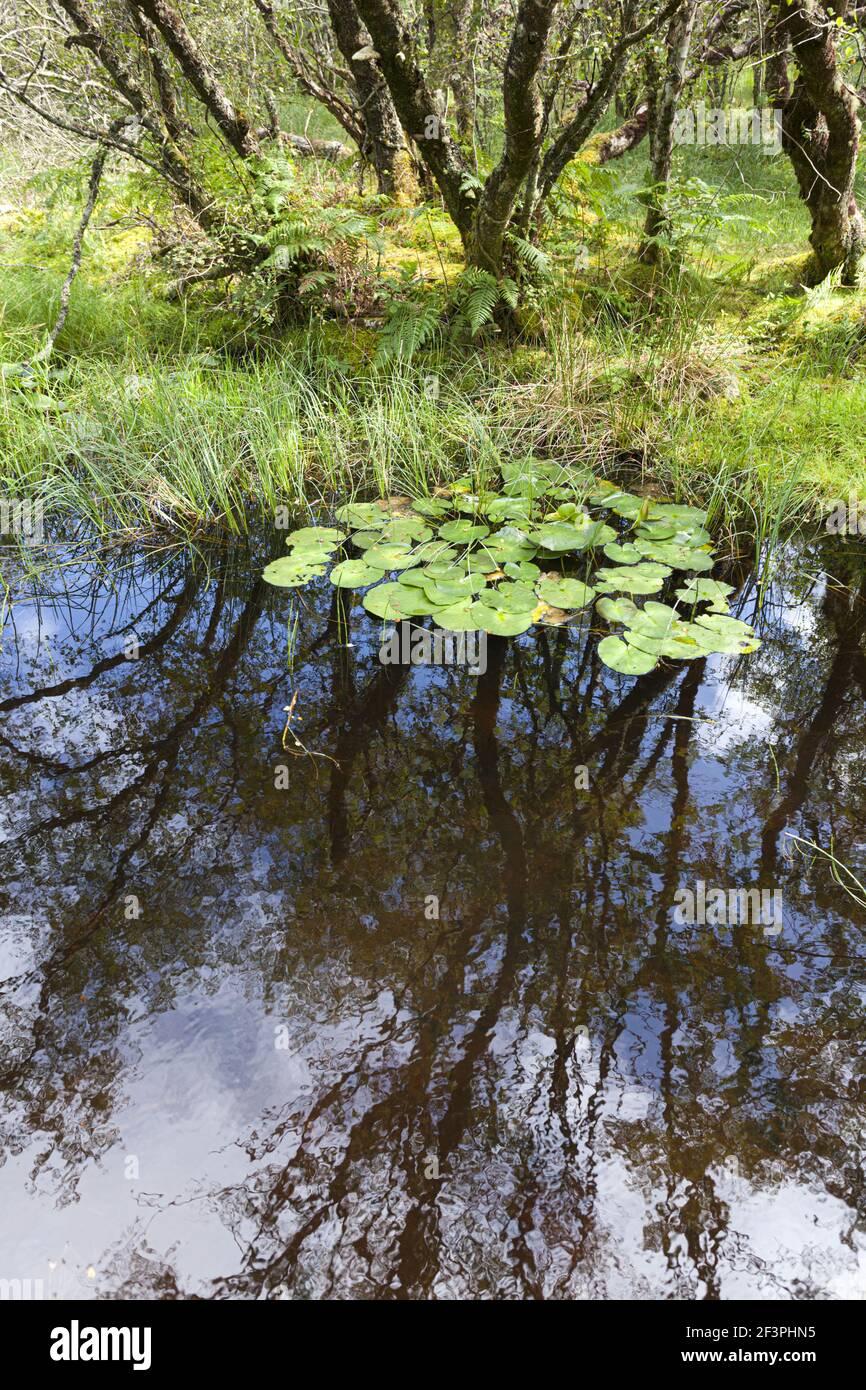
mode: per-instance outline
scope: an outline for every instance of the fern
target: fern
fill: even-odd
[[[518,260],[536,275],[541,278],[547,278],[550,273],[550,261],[548,256],[541,248],[516,234],[510,232],[507,239],[509,243],[515,250]]]
[[[501,298],[501,288],[499,283],[491,273],[476,267],[467,267],[459,278],[455,286],[454,299],[473,336],[487,323],[492,320],[495,309]]]
[[[433,298],[422,300],[393,301],[388,307],[388,317],[381,333],[375,360],[379,363],[396,360],[403,362],[410,361],[416,352],[430,342],[438,330],[442,306]]]

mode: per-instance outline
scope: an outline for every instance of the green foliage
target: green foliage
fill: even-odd
[[[697,572],[705,567],[707,534],[702,510],[634,496],[579,470],[532,458],[503,468],[502,493],[461,478],[447,490],[449,496],[412,502],[400,497],[375,502],[343,504],[336,512],[337,521],[366,528],[350,539],[363,557],[341,559],[329,575],[335,587],[366,590],[362,602],[367,612],[380,619],[398,619],[429,615],[450,630],[479,629],[493,635],[518,636],[536,623],[562,623],[587,607],[600,590],[608,594],[647,594],[659,591],[672,578],[672,567],[641,557],[651,527],[672,539],[678,569]],[[760,645],[751,627],[728,614],[726,598],[732,587],[696,577],[675,593],[693,608],[708,602],[710,611],[690,622],[672,605],[650,601],[641,609],[631,599],[603,597],[596,606],[600,615],[624,630],[601,641],[597,653],[609,668],[628,675],[648,673],[661,658],[681,659],[748,652]],[[345,533],[334,528],[308,525],[287,537],[290,555],[272,562],[264,571],[265,580],[280,587],[296,587],[324,573],[324,564],[345,540]],[[609,553],[617,536],[619,550],[636,552],[637,560],[621,568],[600,567],[588,582],[597,546]],[[503,516],[503,503],[522,512],[522,526]],[[448,552],[431,550],[432,520]],[[588,504],[607,513],[620,530],[585,509]],[[582,578],[566,571],[577,562],[583,563]],[[559,567],[542,572],[533,557]],[[526,566],[508,574],[502,564]],[[461,515],[442,521],[448,510]]]

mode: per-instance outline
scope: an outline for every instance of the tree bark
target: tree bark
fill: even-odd
[[[351,71],[365,128],[366,139],[361,151],[371,162],[376,172],[379,192],[393,196],[400,202],[411,203],[417,199],[418,183],[412,157],[391,95],[374,58],[355,56],[370,51],[371,41],[353,0],[327,0],[331,25],[338,45]]]
[[[142,12],[159,31],[179,65],[186,79],[208,111],[229,144],[243,160],[256,153],[258,147],[255,133],[244,113],[236,108],[222,87],[213,68],[199,48],[181,15],[165,0],[127,0],[132,7]]]
[[[685,82],[686,68],[698,4],[688,0],[672,18],[667,35],[667,65],[661,88],[650,108],[650,186],[644,230],[644,238],[640,253],[641,259],[650,264],[659,264],[662,259],[662,240],[670,224],[664,204],[672,163],[675,115]]]
[[[856,284],[866,251],[866,225],[856,202],[854,189],[859,143],[858,98],[842,78],[836,48],[836,17],[843,18],[849,8],[846,0],[825,7],[812,0],[780,0],[777,30],[792,45],[800,75],[787,93],[787,74],[773,73],[777,100],[782,99],[782,144],[792,163],[802,198],[810,212],[812,260],[807,273],[808,279],[817,284],[832,271],[841,268],[843,284]]]

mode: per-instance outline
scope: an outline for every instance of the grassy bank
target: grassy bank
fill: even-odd
[[[87,517],[103,528],[126,532],[168,526],[188,534],[212,525],[239,531],[281,502],[304,503],[379,490],[421,492],[468,471],[497,472],[501,459],[534,452],[589,463],[603,476],[622,473],[676,499],[701,500],[732,531],[766,531],[814,517],[827,498],[865,492],[866,334],[862,295],[827,285],[807,295],[793,289],[809,231],[784,162],[750,151],[712,150],[700,156],[701,187],[684,195],[682,265],[666,285],[636,271],[632,257],[640,216],[629,183],[639,176],[640,151],[608,176],[604,194],[583,197],[569,236],[550,248],[553,280],[541,289],[533,323],[544,333],[516,348],[485,341],[482,351],[433,348],[406,364],[376,364],[376,315],[291,330],[277,342],[258,339],[210,290],[171,302],[167,277],[150,262],[149,242],[128,183],[118,179],[87,239],[85,262],[50,366],[22,378],[14,368],[34,352],[54,315],[80,196],[80,178],[69,174],[28,186],[19,172],[6,175],[0,219],[0,359],[8,365],[0,387],[0,488],[5,495],[42,497],[50,511]],[[459,250],[443,218],[407,215],[404,223],[384,217],[380,277],[411,274],[418,285],[459,269]],[[571,273],[574,244],[589,247],[590,269]],[[694,152],[680,162],[683,180],[698,168]]]

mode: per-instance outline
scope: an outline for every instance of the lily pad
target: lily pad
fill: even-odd
[[[472,612],[474,605],[468,601],[462,601],[446,607],[438,609],[435,615],[435,621],[440,628],[450,631],[474,631],[478,629],[478,625]]]
[[[598,655],[607,667],[623,674],[632,675],[646,674],[657,666],[657,654],[645,652],[634,646],[629,645],[617,636],[608,636],[599,643]]]
[[[280,587],[301,587],[314,578],[323,575],[326,570],[325,564],[313,564],[293,556],[285,556],[269,563],[263,571],[263,578],[270,584]]]
[[[498,586],[484,601],[495,605],[498,610],[516,614],[531,612],[537,607],[538,600],[534,591],[530,586],[519,582],[506,582]]]
[[[664,575],[670,572],[659,566],[663,573],[646,572],[642,564],[630,567],[600,568],[594,577],[596,587],[602,591],[619,591],[627,593],[648,594],[657,592],[662,587]]]
[[[371,614],[382,619],[399,619],[408,615],[401,603],[410,596],[410,591],[396,582],[392,581],[380,584],[369,590],[363,598],[363,606]]]
[[[385,576],[383,571],[367,564],[363,559],[348,559],[334,566],[329,576],[333,585],[342,588],[361,588],[371,584],[377,583]]]
[[[515,562],[504,562],[503,567],[505,575],[510,579],[532,584],[538,578],[541,572],[539,566],[529,561],[524,560]]]
[[[603,547],[605,556],[618,565],[630,565],[639,563],[644,556],[644,552],[631,543],[620,544],[610,543]]]
[[[438,534],[444,540],[457,543],[467,543],[481,538],[489,534],[489,527],[480,523],[474,523],[467,519],[458,519],[441,525]]]
[[[611,622],[629,624],[641,610],[627,598],[615,599],[603,597],[596,603],[596,610],[601,616]]]
[[[507,636],[517,636],[533,625],[533,617],[530,611],[511,613],[505,610],[487,606],[484,602],[478,601],[470,605],[475,627],[494,635]]]
[[[536,584],[536,591],[539,597],[552,606],[564,609],[580,609],[586,606],[596,594],[595,588],[576,579],[545,576]]]
[[[708,602],[712,611],[726,614],[728,609],[727,596],[734,591],[734,586],[710,579],[698,578],[691,580],[687,586],[676,590],[677,597],[688,603]]]
[[[289,534],[286,538],[286,545],[292,549],[309,545],[334,548],[347,538],[345,532],[336,528],[311,526],[300,528]]]
[[[369,548],[365,553],[365,560],[368,565],[374,566],[384,571],[407,569],[419,563],[418,555],[405,544],[391,544],[383,543]]]

